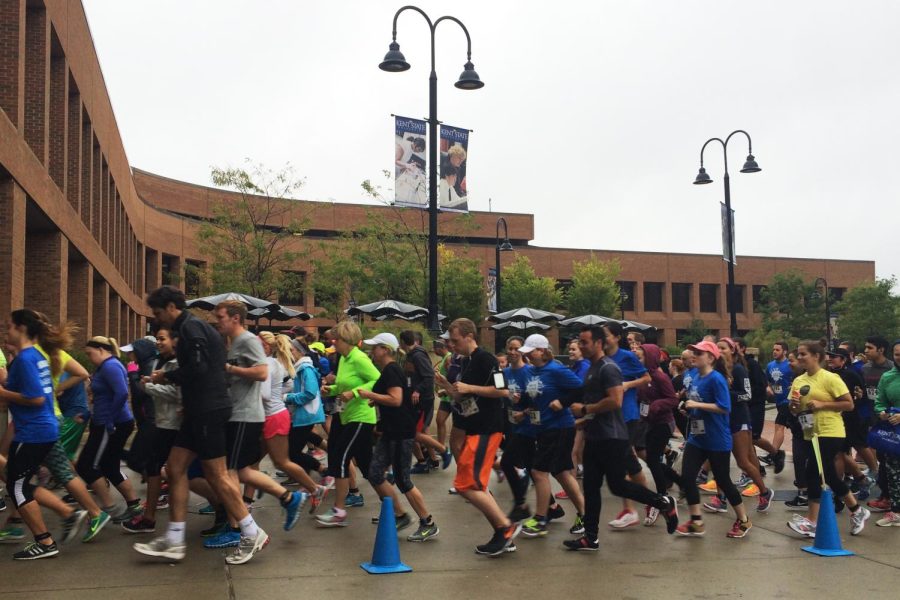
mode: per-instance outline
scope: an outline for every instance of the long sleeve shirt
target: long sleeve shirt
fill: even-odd
[[[353,392],[353,397],[350,401],[346,402],[340,415],[342,424],[355,422],[373,424],[377,421],[375,409],[369,405],[367,400],[360,397],[358,393],[359,389],[371,390],[380,376],[379,372],[367,355],[354,346],[347,355],[340,357],[335,383],[329,388],[329,395],[337,396],[346,392]]]
[[[110,357],[101,364],[90,379],[94,405],[92,419],[93,424],[97,425],[112,426],[133,420],[133,416],[128,405],[129,390],[127,374],[125,366],[115,357]]]

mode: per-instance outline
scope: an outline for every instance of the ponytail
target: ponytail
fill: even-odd
[[[115,357],[120,359],[121,353],[118,344],[115,338],[102,336],[95,336],[87,342],[86,346],[105,350]]]
[[[713,369],[721,374],[730,382],[731,380],[731,376],[729,370],[723,357],[719,356],[720,357],[716,358],[713,364]]]
[[[296,377],[296,371],[293,363],[291,351],[291,341],[289,337],[280,333],[275,338],[274,356],[279,363],[285,368],[291,378]]]
[[[26,332],[30,339],[37,342],[50,359],[51,375],[56,378],[61,374],[64,366],[61,361],[60,352],[72,347],[75,333],[79,330],[78,326],[70,321],[65,321],[57,326],[53,325],[45,314],[31,309],[18,309],[11,314],[11,319],[15,325],[26,326]]]

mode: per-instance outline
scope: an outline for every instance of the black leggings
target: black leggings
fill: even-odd
[[[825,481],[833,492],[836,498],[843,498],[849,493],[849,489],[837,472],[835,464],[835,459],[838,454],[843,452],[845,438],[827,437],[819,437],[818,441],[820,449]],[[822,493],[822,482],[814,452],[812,441],[806,441],[805,444],[808,456],[806,467],[806,473],[808,489],[808,497],[811,502],[820,500]]]
[[[20,507],[34,500],[33,494],[36,487],[32,481],[46,457],[53,447],[55,442],[43,443],[24,443],[15,441],[10,445],[8,461],[6,467],[6,480],[8,491],[16,507]]]
[[[807,467],[808,460],[816,461],[810,445],[809,447],[803,438],[802,428],[798,422],[794,423],[792,422],[789,426],[792,436],[792,447],[794,468],[796,487],[801,490],[806,490],[808,486]],[[790,418],[796,421],[796,418],[792,414]]]
[[[742,505],[742,497],[731,479],[730,468],[731,450],[715,451],[705,450],[691,443],[687,443],[684,450],[682,466],[682,488],[686,493],[688,504],[692,506],[701,503],[696,479],[705,461],[709,461],[719,490],[724,492],[730,504],[734,507]]]
[[[124,453],[124,447],[134,428],[134,421],[116,424],[114,431],[110,435],[104,425],[90,425],[89,436],[76,464],[76,470],[80,476],[89,486],[104,476],[113,486],[118,486],[126,479],[120,468],[120,463]]]
[[[673,481],[680,483],[681,478],[675,471],[664,462],[663,456],[671,435],[670,425],[666,423],[651,425],[648,431],[646,441],[646,461],[652,475],[658,493],[665,494]]]
[[[506,439],[506,447],[501,458],[501,467],[513,493],[515,506],[521,506],[526,504],[526,497],[529,485],[530,474],[536,448],[536,439],[513,433]],[[525,469],[529,474],[525,477],[520,477],[517,468]]]
[[[308,442],[313,441],[317,438],[322,442],[318,435],[311,432],[316,425],[308,425],[306,426],[292,427],[288,435],[289,445],[289,455],[291,462],[301,466],[306,472],[319,472],[321,469],[321,463],[316,459],[305,452],[306,448]]]
[[[601,498],[601,488],[605,475],[610,490],[614,495],[625,498],[663,510],[668,509],[669,505],[664,495],[654,493],[642,486],[626,480],[626,463],[632,451],[628,440],[586,440],[583,458],[583,483],[585,503],[585,513],[584,517],[585,535],[593,539],[597,539],[599,528],[599,518],[602,505]]]

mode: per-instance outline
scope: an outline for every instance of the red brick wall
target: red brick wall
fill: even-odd
[[[49,71],[49,45],[48,41],[49,25],[45,10],[41,7],[33,7],[29,6],[26,13],[25,80],[25,118],[24,131],[25,139],[40,162],[47,164],[47,131],[48,99],[47,94]]]

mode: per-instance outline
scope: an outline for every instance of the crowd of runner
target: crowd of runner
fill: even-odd
[[[557,360],[548,339],[541,334],[509,338],[501,354],[480,348],[475,322],[457,318],[434,344],[435,365],[418,332],[380,333],[365,340],[357,323],[343,320],[323,336],[298,328],[282,333],[252,333],[245,328],[246,306],[224,301],[213,310],[214,325],[189,313],[182,291],[167,285],[148,294],[154,334],[121,347],[109,336],[91,337],[84,348],[92,373],[71,356],[74,325],[50,323],[45,315],[25,308],[9,314],[5,352],[0,354],[0,402],[8,406],[10,419],[0,445],[0,467],[6,491],[0,543],[34,538],[12,557],[24,561],[58,555],[62,543],[94,540],[112,522],[129,534],[160,534],[133,546],[139,554],[176,561],[187,555],[186,524],[190,491],[206,499],[213,524],[201,532],[205,548],[227,548],[227,563],[244,564],[267,545],[269,537],[250,514],[255,497],[265,493],[277,498],[284,512],[283,530],[290,532],[307,509],[320,527],[339,528],[350,524],[348,508],[363,505],[362,478],[380,499],[392,497],[397,531],[416,525],[405,539],[423,543],[441,532],[412,476],[456,466],[451,493],[462,497],[489,522],[491,537],[474,551],[493,557],[516,551],[516,539],[547,536],[551,522],[567,516],[559,500],[571,502],[569,551],[598,550],[603,480],[623,504],[607,527],[621,529],[664,521],[667,534],[698,538],[706,533],[703,514],[735,512],[728,538],[744,538],[752,530],[751,514],[770,511],[776,496],[766,482],[767,468],[778,474],[786,468],[785,429],[789,429],[796,493],[783,505],[797,513],[786,525],[799,536],[814,537],[824,482],[834,492],[834,511],[847,511],[851,536],[861,534],[872,512],[884,513],[877,526],[900,526],[900,454],[869,448],[869,431],[879,422],[900,426],[900,343],[869,337],[861,356],[849,342],[830,350],[820,341],[774,344],[771,361],[764,365],[742,339],[705,337],[676,358],[614,321],[584,328],[567,346],[568,365]],[[491,476],[509,485],[513,503],[504,511],[491,491]],[[777,410],[772,440],[763,436],[767,403]],[[123,462],[147,484],[141,491],[122,470]],[[274,477],[259,469],[267,454],[278,471]],[[61,525],[51,533],[44,513],[57,513]],[[679,501],[687,504],[687,518],[679,518]],[[162,510],[169,512],[166,525],[157,522]],[[551,475],[563,489],[552,494]],[[428,433],[436,415],[436,438]],[[740,476],[732,479],[732,457]],[[869,497],[876,483],[881,495]]]

